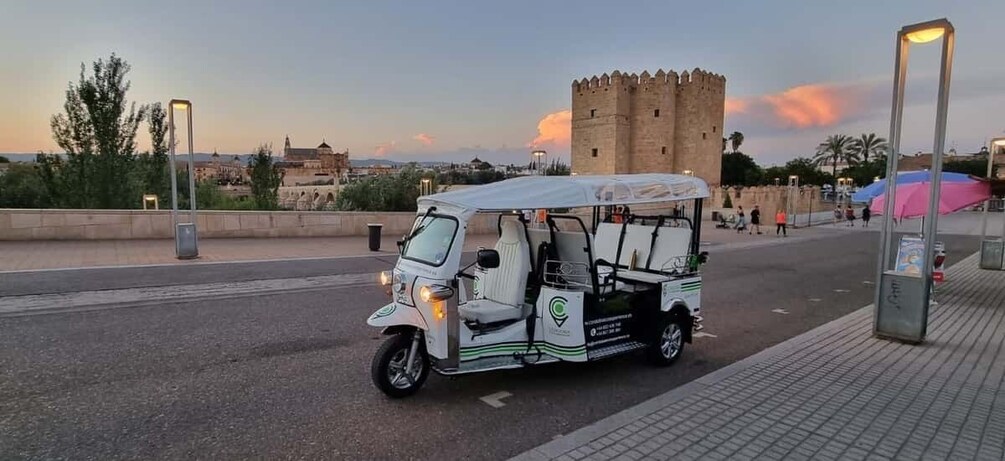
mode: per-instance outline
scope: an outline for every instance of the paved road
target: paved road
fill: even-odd
[[[450,379],[432,375],[423,390],[410,400],[386,400],[368,381],[369,360],[382,338],[363,321],[386,297],[374,283],[355,283],[288,291],[226,291],[200,301],[172,299],[169,294],[142,302],[97,305],[47,313],[36,311],[0,316],[0,458],[204,458],[215,457],[452,458],[497,459],[513,455],[696,378],[870,303],[873,286],[864,284],[874,270],[875,233],[834,231],[831,238],[716,252],[706,270],[704,301],[706,337],[698,338],[679,363],[668,369],[651,368],[638,356],[581,365],[559,365]],[[115,269],[0,277],[7,304],[20,299],[9,295],[99,289],[131,289],[150,285],[234,282],[268,283],[267,279],[372,273],[392,263],[367,257],[296,264],[215,265],[196,268]],[[951,255],[969,254],[977,245],[973,237],[945,237]],[[501,391],[513,394],[495,409],[478,398]]]

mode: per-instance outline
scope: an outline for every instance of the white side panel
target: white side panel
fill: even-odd
[[[583,362],[587,360],[583,323],[584,292],[558,290],[548,287],[542,287],[537,303],[537,310],[542,319],[544,341],[540,348],[543,352],[565,361]]]
[[[702,282],[700,275],[692,277],[673,280],[662,283],[661,306],[661,310],[665,312],[670,310],[675,303],[683,302],[690,310],[692,315],[698,315],[700,311],[701,292]]]

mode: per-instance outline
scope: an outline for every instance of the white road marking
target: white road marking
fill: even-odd
[[[778,308],[779,309],[774,309],[770,312],[786,315],[790,313],[788,311],[784,309]]]
[[[875,282],[870,280],[866,280],[862,282],[862,283],[866,285],[874,285],[875,283]]]
[[[340,274],[340,275],[212,283],[71,292],[63,293],[0,297],[0,315],[9,314],[18,314],[56,309],[63,311],[83,309],[98,306],[127,304],[132,305],[247,296],[281,292],[339,288],[363,285],[373,282],[372,274]]]
[[[703,332],[696,332],[692,334],[693,339],[694,338],[703,338],[701,337],[717,338],[717,335],[712,334]]]
[[[506,405],[500,400],[512,396],[512,394],[506,391],[501,391],[486,396],[480,397],[479,401],[480,400],[494,408],[500,408]]]
[[[835,289],[832,291],[839,293],[846,293],[850,292],[850,290],[844,289]]]
[[[808,301],[813,302],[820,302],[823,300],[820,298],[809,298]]]

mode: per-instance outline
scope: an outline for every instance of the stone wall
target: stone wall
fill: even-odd
[[[759,207],[763,216],[762,222],[773,222],[774,213],[780,208],[785,209],[789,192],[789,188],[785,186],[762,186],[760,187],[732,188],[710,188],[711,196],[702,207],[708,212],[720,211],[730,214],[737,212],[737,207],[742,206],[747,215],[756,203]],[[833,203],[823,204],[819,187],[814,186],[810,187],[799,187],[795,197],[795,213],[804,213],[829,210],[833,207]],[[731,197],[733,209],[723,209],[723,204],[727,193]]]
[[[408,232],[416,216],[413,212],[377,213],[362,212],[230,211],[198,211],[197,226],[200,238],[273,237],[330,237],[367,235],[367,223],[382,223],[384,235],[397,236]],[[0,240],[72,240],[173,238],[170,210],[68,210],[0,209]],[[469,224],[469,233],[496,233],[496,215],[477,215]],[[188,222],[188,213],[179,213],[179,222]]]

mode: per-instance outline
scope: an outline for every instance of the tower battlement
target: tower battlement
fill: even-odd
[[[679,74],[673,70],[667,71],[659,68],[654,75],[645,70],[640,74],[633,73],[629,74],[615,70],[609,75],[605,73],[599,76],[595,75],[589,78],[583,78],[579,80],[573,80],[572,87],[574,91],[581,91],[608,88],[613,85],[628,85],[633,86],[653,84],[671,84],[676,87],[697,85],[703,90],[724,92],[726,80],[724,76],[703,70],[695,67],[691,72],[686,70]]]
[[[721,160],[721,142],[724,114],[726,77],[698,68],[681,72],[659,69],[654,73],[645,70],[640,73],[624,73],[619,70],[572,81],[572,170],[581,174],[595,174],[665,172],[679,173],[690,170],[711,184],[719,183]]]

